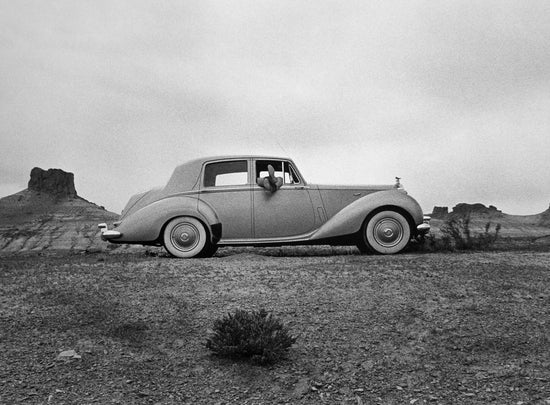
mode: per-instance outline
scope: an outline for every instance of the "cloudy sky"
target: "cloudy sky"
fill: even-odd
[[[32,167],[59,168],[75,173],[76,189],[81,196],[118,213],[131,195],[166,182],[175,165],[196,157],[224,154],[272,154],[293,157],[308,182],[354,184],[392,183],[396,175],[428,213],[434,205],[451,206],[461,202],[492,204],[510,214],[533,214],[547,209],[550,202],[550,3],[546,1],[322,1],[238,1],[48,1],[0,0],[0,197],[25,189]]]

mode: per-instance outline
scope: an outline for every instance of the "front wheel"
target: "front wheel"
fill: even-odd
[[[166,226],[164,230],[163,237],[164,245],[167,251],[173,256],[183,258],[203,257],[215,252],[214,246],[208,239],[208,234],[203,224],[195,218],[191,217],[179,217],[171,220]]]
[[[362,225],[358,247],[361,252],[372,252],[382,254],[395,254],[403,250],[407,245],[411,238],[411,233],[410,226],[406,218],[401,214],[395,211],[382,211],[377,213]]]

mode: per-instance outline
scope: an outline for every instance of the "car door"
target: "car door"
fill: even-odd
[[[256,160],[253,170],[256,178],[263,178],[268,175],[267,166],[272,165],[275,170],[275,176],[283,178],[283,185],[276,191],[270,192],[256,184],[252,185],[253,197],[254,238],[279,238],[297,236],[314,230],[315,219],[312,201],[309,194],[308,188],[299,177],[296,170],[294,170],[290,162],[282,160]]]
[[[234,159],[230,160],[216,161],[206,163],[203,169],[202,181],[200,191],[200,199],[210,205],[216,213],[222,225],[222,239],[251,239],[253,234],[252,219],[252,194],[250,180],[248,159]]]

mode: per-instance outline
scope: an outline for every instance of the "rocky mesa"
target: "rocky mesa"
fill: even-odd
[[[470,218],[470,224],[473,230],[482,233],[485,227],[489,222],[494,228],[498,223],[501,227],[500,236],[516,238],[538,238],[550,236],[550,207],[542,213],[530,215],[513,215],[504,213],[496,207],[492,205],[486,206],[480,203],[459,203],[453,207],[450,212],[448,207],[435,206],[429,215],[432,219],[430,223],[432,227],[432,233],[438,233],[444,222],[452,218],[462,217],[466,217]]]
[[[110,250],[116,247],[101,240],[97,224],[115,219],[119,216],[79,196],[75,188],[73,173],[66,172],[60,169],[50,169],[46,170],[36,167],[31,170],[28,188],[17,193],[0,199],[0,252],[39,251],[50,249],[81,251]]]

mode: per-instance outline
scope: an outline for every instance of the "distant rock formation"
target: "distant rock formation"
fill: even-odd
[[[501,210],[498,210],[495,206],[491,205],[488,207],[480,203],[471,204],[465,203],[459,203],[453,207],[452,211],[450,213],[448,207],[444,206],[434,206],[431,217],[437,219],[446,219],[450,216],[468,216],[466,215],[475,216],[487,216],[494,217],[503,215]]]
[[[504,213],[496,207],[492,205],[486,206],[479,203],[475,204],[459,203],[449,212],[448,207],[441,207],[435,206],[431,214],[431,231],[434,235],[441,232],[441,227],[449,220],[468,216],[470,220],[469,225],[473,233],[484,233],[488,224],[494,229],[498,223],[501,227],[499,235],[514,238],[530,238],[534,240],[538,238],[548,238],[550,235],[550,207],[542,213],[529,215],[513,215]]]
[[[434,206],[431,216],[432,218],[443,219],[447,217],[448,213],[448,207],[442,207]]]
[[[483,216],[487,215],[492,216],[502,214],[502,211],[498,210],[495,206],[491,205],[488,207],[480,203],[472,204],[460,203],[453,207],[452,214],[455,215],[459,215],[463,216],[468,215],[483,215]]]
[[[103,222],[112,222],[118,218],[118,214],[110,212],[78,196],[74,184],[74,175],[59,169],[44,170],[39,168],[34,168],[31,172],[28,189],[0,199],[0,253],[10,252],[55,250],[84,251],[118,250],[118,246],[110,244],[101,240],[97,224]]]
[[[74,184],[74,174],[60,169],[49,169],[46,171],[38,167],[34,167],[31,172],[28,184],[28,190],[52,195],[59,198],[77,198],[77,193]]]

